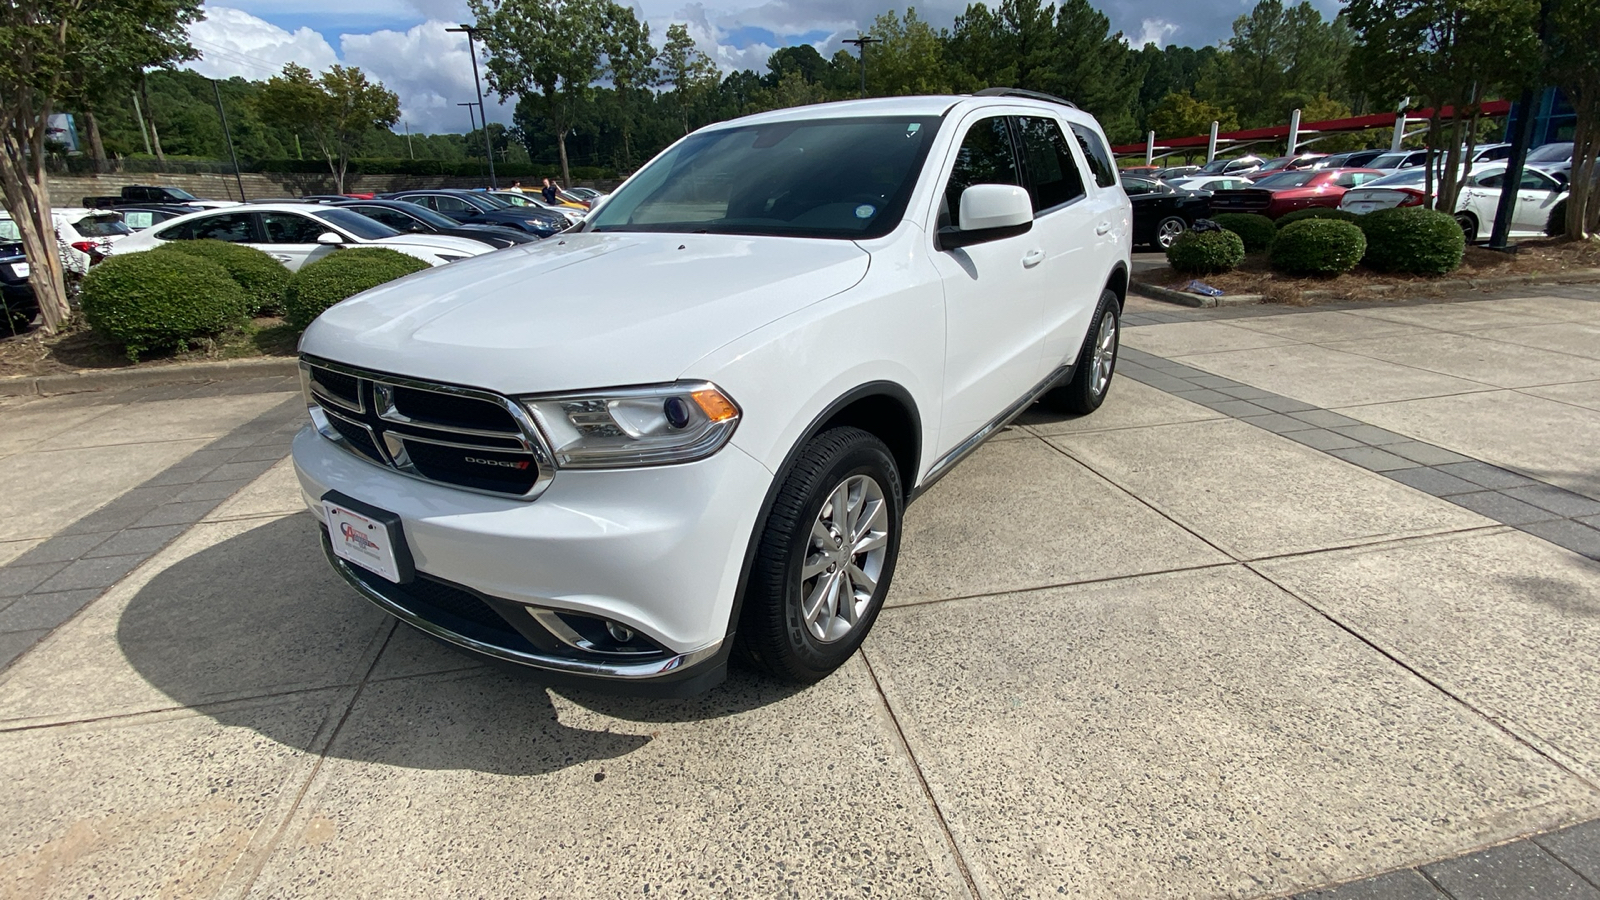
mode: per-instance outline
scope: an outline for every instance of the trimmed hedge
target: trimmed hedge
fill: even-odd
[[[1227,272],[1235,268],[1244,260],[1245,246],[1240,236],[1232,231],[1199,231],[1189,230],[1180,235],[1167,252],[1168,261],[1174,270],[1186,274],[1209,274]]]
[[[1558,237],[1566,234],[1567,199],[1563,199],[1554,204],[1544,230],[1547,236]]]
[[[1361,230],[1353,224],[1334,220],[1308,218],[1288,225],[1280,231],[1272,246],[1270,261],[1273,270],[1293,275],[1327,276],[1350,272],[1360,263],[1367,249],[1367,241]]]
[[[1278,227],[1273,220],[1263,215],[1243,213],[1222,213],[1211,218],[1228,231],[1238,235],[1242,239],[1246,252],[1259,252],[1267,250],[1276,236]]]
[[[287,320],[296,328],[303,330],[325,310],[354,295],[407,275],[430,267],[427,262],[391,249],[366,247],[342,249],[302,268],[292,278],[284,302]]]
[[[177,253],[210,260],[223,267],[233,279],[243,287],[249,296],[252,313],[278,314],[282,309],[283,299],[289,283],[291,274],[285,266],[263,251],[246,245],[208,239],[200,240],[171,241],[158,248],[158,252]]]
[[[83,281],[80,302],[86,319],[94,330],[123,345],[132,361],[146,350],[171,348],[186,349],[188,340],[215,335],[243,323],[251,302],[248,293],[219,264],[198,257],[172,253],[140,252],[111,256],[93,268]]]
[[[1321,207],[1315,207],[1287,213],[1276,220],[1276,226],[1280,230],[1288,225],[1309,219],[1323,219],[1354,223],[1360,216],[1341,209]]]
[[[1372,212],[1358,218],[1357,224],[1366,237],[1367,247],[1364,263],[1373,270],[1424,275],[1442,275],[1459,268],[1464,258],[1465,236],[1461,227],[1450,214],[1421,207],[1397,207]]]

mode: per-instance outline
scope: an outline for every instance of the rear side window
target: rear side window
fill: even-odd
[[[940,227],[959,223],[960,196],[967,187],[978,184],[1000,184],[1021,185],[1006,117],[996,116],[979,120],[971,125],[958,151],[955,164],[946,186],[943,204],[940,213]]]
[[[253,213],[231,213],[204,217],[169,228],[157,234],[158,238],[166,240],[212,239],[235,243],[249,243],[254,241]]]
[[[306,244],[315,243],[318,237],[327,230],[324,226],[306,217],[290,213],[274,212],[262,213],[262,222],[268,243],[279,244]]]
[[[1073,123],[1070,126],[1083,151],[1084,156],[1094,173],[1096,183],[1102,187],[1110,187],[1117,184],[1117,172],[1110,155],[1099,135],[1084,125]]]
[[[1085,196],[1085,189],[1081,174],[1059,125],[1054,119],[1042,117],[1020,117],[1018,121],[1030,182],[1030,192],[1035,213],[1065,204]]]
[[[85,237],[104,237],[131,234],[131,230],[122,220],[120,216],[105,216],[103,217],[87,217],[76,222],[73,226],[78,233]]]

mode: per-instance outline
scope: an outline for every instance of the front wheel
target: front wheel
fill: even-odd
[[[1158,223],[1156,235],[1158,245],[1163,251],[1170,248],[1187,229],[1187,223],[1180,217],[1169,217]]]
[[[874,622],[890,584],[898,552],[904,501],[896,463],[887,446],[875,436],[858,428],[837,428],[824,432],[807,443],[782,486],[765,523],[746,591],[735,645],[744,657],[776,677],[794,683],[814,683],[843,664],[861,643]]]
[[[1109,392],[1120,345],[1120,304],[1117,296],[1112,290],[1104,290],[1101,295],[1091,324],[1077,358],[1077,364],[1071,381],[1046,393],[1042,400],[1043,405],[1054,411],[1084,416],[1097,410]]]
[[[1475,217],[1468,213],[1462,212],[1455,214],[1455,220],[1463,232],[1467,244],[1472,244],[1476,242],[1478,234],[1478,223]]]

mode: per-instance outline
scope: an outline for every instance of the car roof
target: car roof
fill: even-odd
[[[963,113],[970,109],[995,106],[1016,107],[1029,107],[1085,122],[1093,121],[1092,117],[1064,101],[1060,102],[1013,94],[982,95],[936,95],[859,99],[807,105],[759,113],[708,126],[705,130],[712,131],[765,123],[836,118],[860,118],[889,116],[940,117],[954,112]]]

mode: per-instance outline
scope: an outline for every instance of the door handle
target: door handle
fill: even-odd
[[[1108,233],[1111,227],[1110,222],[1102,222],[1096,226],[1095,232],[1097,236],[1102,236]]]
[[[1031,268],[1043,262],[1045,258],[1045,253],[1040,249],[1034,249],[1025,254],[1022,259],[1022,263],[1025,268]]]

